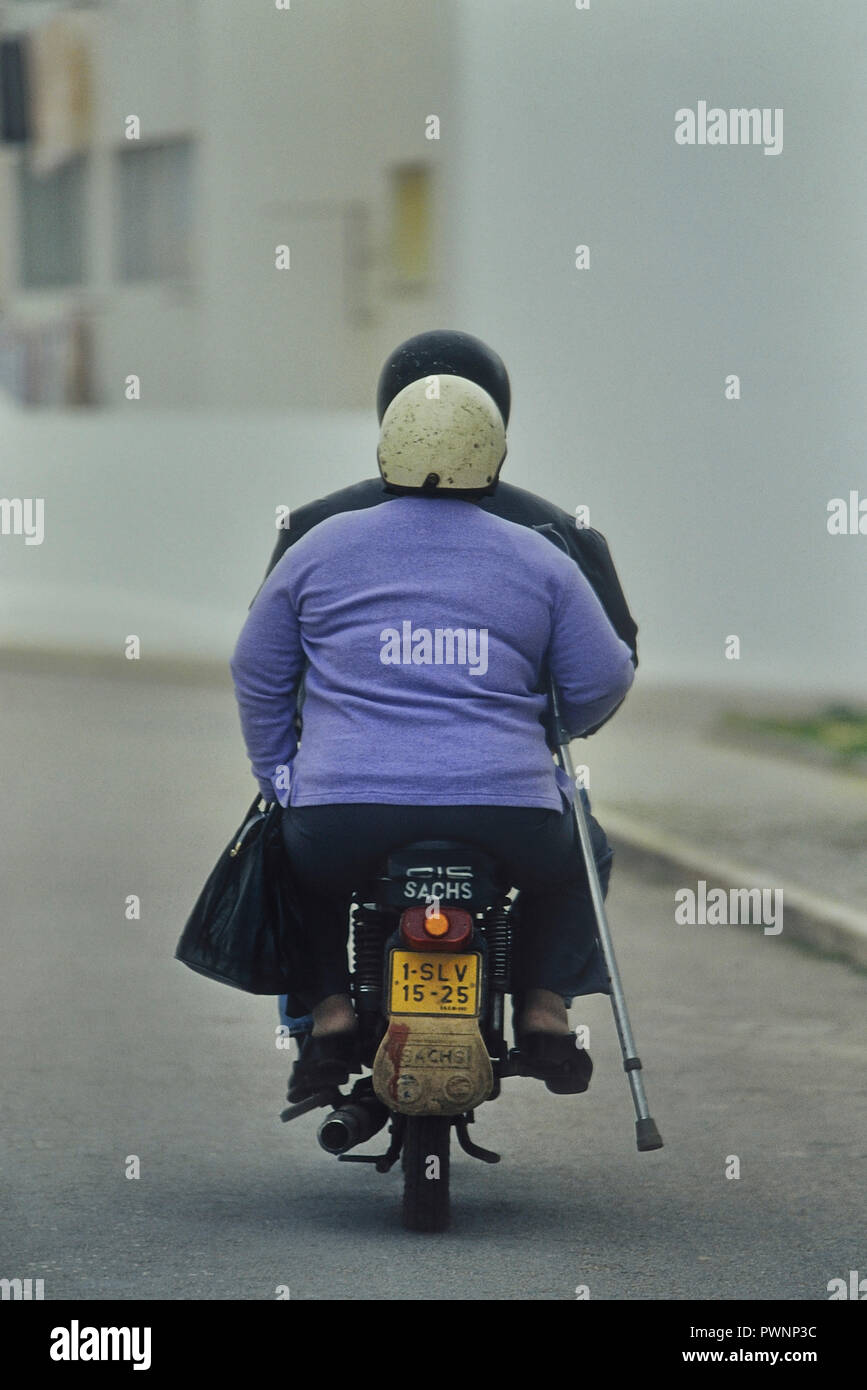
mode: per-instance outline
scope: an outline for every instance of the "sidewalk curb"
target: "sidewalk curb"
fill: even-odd
[[[615,852],[614,864],[658,878],[675,875],[678,887],[689,886],[689,879],[704,879],[710,887],[737,888],[777,888],[783,891],[783,937],[788,935],[829,955],[867,970],[867,915],[838,902],[773,878],[767,870],[756,870],[657,828],[649,826],[601,804],[594,811],[609,836]]]

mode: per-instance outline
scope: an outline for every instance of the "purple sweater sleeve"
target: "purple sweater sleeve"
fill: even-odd
[[[243,734],[253,773],[266,800],[278,800],[285,808],[289,801],[289,768],[297,750],[297,739],[294,722],[298,685],[306,660],[300,638],[298,619],[286,582],[286,560],[277,565],[255,599],[238,639],[230,664]]]
[[[631,650],[617,635],[592,587],[576,567],[570,564],[563,572],[559,598],[555,608],[549,652],[549,667],[560,696],[562,721],[572,736],[577,736],[599,723],[621,702],[633,683],[634,669]]]

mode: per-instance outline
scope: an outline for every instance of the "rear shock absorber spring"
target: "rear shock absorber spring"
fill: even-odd
[[[381,1000],[382,980],[384,961],[383,945],[393,929],[393,914],[366,905],[356,905],[353,917],[353,982],[356,1007],[359,1013],[379,1011]]]
[[[485,920],[485,937],[488,945],[489,975],[491,986],[496,990],[507,992],[510,988],[512,928],[508,898],[488,909]]]

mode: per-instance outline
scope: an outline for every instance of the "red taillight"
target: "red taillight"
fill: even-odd
[[[400,933],[404,942],[410,949],[430,951],[461,949],[470,938],[472,931],[472,916],[463,909],[441,907],[427,919],[425,907],[416,906],[403,911],[400,921]],[[442,920],[447,923],[447,930],[442,930]],[[435,923],[433,932],[427,928]]]

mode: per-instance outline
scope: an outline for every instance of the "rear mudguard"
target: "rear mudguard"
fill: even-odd
[[[373,1088],[378,1098],[393,1111],[408,1115],[448,1115],[465,1113],[490,1097],[494,1088],[492,1063],[475,1017],[414,1015],[390,1016],[387,1030],[378,1048],[373,1065]]]

